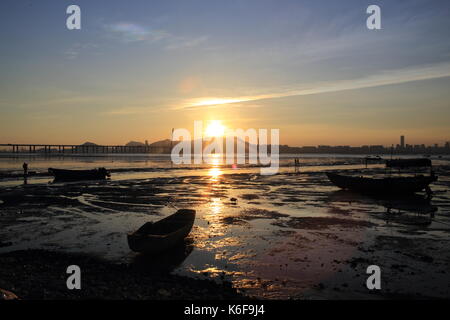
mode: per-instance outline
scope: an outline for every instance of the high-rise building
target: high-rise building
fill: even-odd
[[[402,134],[402,136],[400,136],[400,147],[403,148],[405,147],[405,138]]]

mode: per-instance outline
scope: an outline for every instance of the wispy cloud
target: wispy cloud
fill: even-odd
[[[123,42],[140,42],[159,43],[166,49],[176,49],[192,47],[196,46],[206,41],[208,37],[203,35],[199,36],[181,36],[175,35],[165,30],[157,29],[133,23],[123,22],[118,23],[103,25],[108,34]]]
[[[65,57],[70,60],[77,59],[81,53],[86,51],[89,50],[94,50],[98,48],[98,45],[93,43],[77,43],[79,42],[72,44],[64,53]]]
[[[123,107],[125,108],[120,108],[112,110],[107,111],[103,113],[104,115],[115,116],[133,115],[140,114],[146,114],[158,112],[162,109],[150,107]]]
[[[132,23],[120,22],[122,23],[109,24],[104,26],[106,30],[119,39],[125,42],[148,41],[152,42],[161,40],[170,37],[170,34],[162,30],[157,30],[146,28],[142,26]]]
[[[434,79],[439,78],[450,77],[450,63],[441,63],[428,66],[416,67],[404,69],[391,70],[368,76],[355,79],[349,79],[330,82],[325,82],[315,83],[300,87],[293,88],[275,89],[269,90],[272,92],[248,96],[226,97],[203,97],[190,100],[175,109],[198,109],[213,106],[261,100],[325,93],[335,92],[367,88],[404,83],[415,81]]]
[[[250,99],[248,100],[240,100],[236,99],[236,101],[221,102],[220,100],[216,101],[216,103],[212,104],[213,103],[207,101],[203,102],[201,102],[201,105],[188,105],[181,107],[175,107],[172,109],[179,110],[181,109],[186,110],[191,110],[193,111],[203,109],[213,109],[220,108],[221,106],[226,104],[228,109],[229,108],[240,108],[245,106],[246,109],[251,108],[259,108],[264,106],[262,104],[250,103],[245,103],[245,105],[242,103],[246,102],[255,101]],[[263,100],[261,99],[254,99],[257,100]]]
[[[166,49],[176,49],[194,47],[203,43],[207,41],[209,37],[205,36],[201,36],[197,37],[190,38],[178,37],[172,37],[166,47]]]

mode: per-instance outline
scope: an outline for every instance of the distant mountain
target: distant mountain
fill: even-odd
[[[129,142],[124,146],[131,146],[135,147],[140,146],[145,146],[145,144],[140,142],[135,141],[131,141]]]
[[[158,141],[150,144],[151,147],[170,147],[172,145],[172,141],[170,139],[166,139],[164,140]]]

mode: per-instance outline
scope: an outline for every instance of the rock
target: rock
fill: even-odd
[[[158,294],[165,297],[169,297],[171,294],[168,290],[164,289],[159,289],[158,292]]]
[[[420,259],[425,262],[432,263],[434,260],[432,257],[428,256],[422,256]]]
[[[7,247],[12,245],[12,242],[0,242],[0,248],[3,247]]]

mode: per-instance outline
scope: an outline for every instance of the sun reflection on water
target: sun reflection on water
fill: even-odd
[[[223,172],[220,166],[221,164],[221,155],[217,154],[213,154],[215,155],[211,155],[210,164],[211,162],[211,167],[208,172],[208,176],[210,177],[210,181],[213,183],[218,182],[220,177],[222,176]]]
[[[223,208],[223,205],[220,199],[221,198],[211,198],[210,206],[211,210],[211,212],[213,215],[217,215],[221,213]]]

